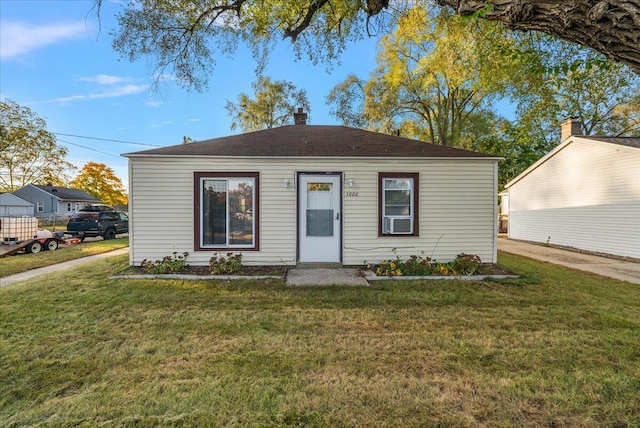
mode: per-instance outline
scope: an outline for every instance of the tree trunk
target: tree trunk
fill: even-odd
[[[573,1],[541,0],[437,0],[439,4],[453,7],[458,14],[467,16],[477,13],[487,19],[501,22],[511,29],[526,31],[533,30],[543,32],[564,40],[586,46],[598,51],[618,62],[624,63],[631,67],[636,73],[640,74],[640,0],[577,0]]]

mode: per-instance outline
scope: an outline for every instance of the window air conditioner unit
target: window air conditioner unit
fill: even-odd
[[[412,218],[402,217],[384,217],[384,227],[382,232],[392,234],[413,234],[413,223]]]

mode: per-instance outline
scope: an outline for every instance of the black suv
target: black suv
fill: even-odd
[[[128,233],[128,215],[122,212],[110,211],[81,211],[72,215],[67,224],[67,230],[65,233],[73,236],[78,237],[82,240],[86,237],[94,237],[101,236],[106,240],[115,238],[117,234]]]

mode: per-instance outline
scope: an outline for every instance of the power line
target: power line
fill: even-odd
[[[100,138],[96,137],[85,136],[70,134],[51,132],[52,134],[64,136],[74,137],[88,139],[104,141],[120,143],[134,145],[146,146],[151,147],[162,147],[164,146],[150,144],[133,142],[120,140]],[[64,140],[59,140],[62,141]]]
[[[89,150],[97,152],[105,155],[112,156],[117,158],[121,158],[121,156],[112,154],[113,153],[109,153],[92,148],[88,147],[82,145],[57,138],[57,140],[62,142],[68,144],[79,147]]]

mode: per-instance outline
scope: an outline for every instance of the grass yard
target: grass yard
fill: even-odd
[[[35,254],[21,254],[9,256],[0,259],[0,278],[34,269],[52,265],[62,262],[102,253],[114,250],[121,248],[128,247],[128,237],[109,240],[103,240],[63,246],[54,251],[45,251]]]
[[[86,265],[81,274],[69,272],[0,289],[0,426],[339,426],[634,427],[640,425],[640,287],[500,253],[499,264],[524,278],[497,282],[435,281],[377,282],[371,287],[285,287],[283,280],[251,281],[106,280],[107,275],[126,266],[126,255]]]

